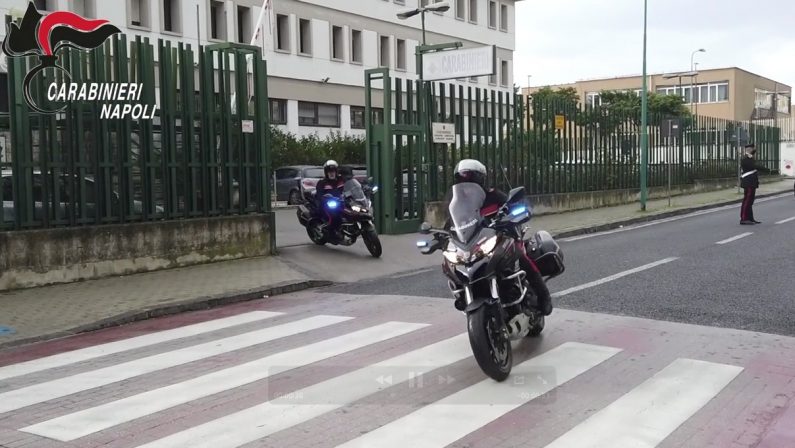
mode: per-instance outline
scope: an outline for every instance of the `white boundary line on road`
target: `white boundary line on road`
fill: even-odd
[[[795,221],[795,217],[793,217],[779,221],[774,224],[778,225],[783,224],[790,222]]]
[[[561,239],[562,242],[571,242],[628,231],[635,230],[647,227],[685,219],[704,215],[737,208],[737,204],[733,204],[711,209],[699,211],[683,215],[665,218],[642,224],[629,226],[611,230]],[[790,193],[784,193],[779,195],[756,200],[756,203],[761,203],[783,198],[789,197]]]
[[[678,260],[678,257],[671,257],[651,263],[632,269],[615,274],[598,280],[574,287],[552,294],[553,297],[561,297],[593,287],[601,285],[621,278],[630,275],[654,268],[655,267]]]
[[[722,245],[730,243],[749,236],[754,234],[752,233],[754,232],[748,232],[741,234],[727,239],[716,242],[715,244]]]

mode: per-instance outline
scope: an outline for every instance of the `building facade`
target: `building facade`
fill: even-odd
[[[416,79],[415,47],[423,40],[419,15],[402,21],[396,17],[399,12],[435,2],[428,0],[270,0],[271,7],[264,16],[263,25],[254,44],[263,47],[268,66],[272,121],[282,129],[300,135],[317,134],[322,137],[334,131],[353,134],[364,134],[364,69],[388,66],[396,78]],[[162,38],[194,45],[231,41],[250,44],[263,6],[263,0],[33,0],[40,11],[73,11],[87,17],[107,19],[130,37],[137,35],[154,39]],[[497,45],[497,75],[454,81],[468,86],[507,91],[513,90],[513,55],[515,46],[515,0],[447,0],[451,8],[446,13],[426,13],[427,44],[460,41],[464,47]],[[0,0],[0,14],[22,15],[29,0]],[[0,72],[5,72],[5,64],[0,62]]]
[[[736,67],[704,70],[688,73],[681,73],[681,78],[663,74],[649,75],[647,81],[649,91],[667,95],[682,95],[686,103],[693,113],[705,116],[741,121],[772,119],[786,120],[790,118],[791,108],[792,88],[785,84]],[[642,88],[642,75],[579,81],[575,83],[550,86],[554,89],[568,87],[575,88],[581,100],[590,105],[600,105],[600,92],[607,90],[632,91],[639,95]],[[524,95],[531,94],[542,87],[524,88]]]

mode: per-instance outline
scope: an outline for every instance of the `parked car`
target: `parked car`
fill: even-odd
[[[4,169],[0,174],[0,190],[2,190],[3,212],[3,222],[12,224],[15,220],[16,212],[13,201],[13,193],[12,170]],[[32,174],[32,195],[34,204],[33,219],[38,220],[43,219],[44,198],[42,172],[35,169]],[[58,178],[60,195],[57,205],[50,202],[49,206],[50,214],[55,213],[55,217],[62,218],[67,217],[68,204],[71,203],[67,186],[67,174],[61,174]],[[85,176],[82,181],[85,194],[85,208],[86,218],[95,218],[97,206],[95,196],[96,190],[93,177]],[[111,207],[114,215],[118,215],[121,202],[118,192],[113,191],[111,195]],[[138,214],[143,213],[143,203],[138,200],[133,200],[133,213]],[[164,211],[163,207],[158,205],[155,212],[160,214]],[[48,199],[53,202],[53,197]],[[53,178],[50,176],[51,183]]]
[[[315,166],[302,165],[298,166],[289,166],[281,167],[275,170],[275,188],[277,201],[287,201],[291,206],[303,202],[304,192],[313,192],[317,183],[324,176],[322,166]]]

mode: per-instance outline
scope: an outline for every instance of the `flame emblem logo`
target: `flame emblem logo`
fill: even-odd
[[[69,72],[58,64],[57,51],[64,47],[70,47],[89,50],[99,47],[111,36],[122,32],[119,28],[102,19],[92,20],[84,18],[74,13],[61,11],[43,15],[37,10],[33,2],[30,2],[20,24],[11,23],[2,46],[4,52],[8,57],[39,56],[39,63],[26,76],[23,83],[26,101],[33,110],[43,113],[54,113],[63,111],[67,106],[53,110],[46,110],[37,104],[30,91],[30,85],[35,75],[47,68],[53,68],[64,72],[67,77],[71,78]]]

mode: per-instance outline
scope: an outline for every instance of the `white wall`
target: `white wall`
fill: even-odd
[[[331,61],[331,23],[319,12],[317,16],[304,18],[311,20],[313,57],[298,56],[298,16],[289,14],[290,30],[290,53],[274,52],[276,32],[269,34],[270,26],[266,23],[261,38],[254,44],[265,45],[264,55],[268,62],[269,75],[273,77],[314,82],[327,78],[329,86],[341,85],[364,87],[364,70],[379,67],[380,34],[375,30],[362,29],[362,64],[350,63],[351,38],[349,25],[343,29],[345,62]],[[180,0],[181,33],[163,33],[160,0],[148,0],[149,29],[128,26],[128,0],[94,0],[96,17],[106,19],[121,29],[131,41],[135,35],[147,37],[156,45],[158,37],[197,46],[200,36],[202,45],[210,43],[209,0]],[[426,28],[434,32],[484,44],[494,44],[505,49],[513,50],[515,46],[515,8],[511,0],[504,1],[509,5],[509,33],[488,28],[488,0],[478,0],[478,24],[456,20],[454,8],[443,15],[427,14]],[[420,30],[420,18],[416,17],[403,21],[396,18],[396,12],[416,6],[416,0],[408,0],[405,6],[382,0],[303,0],[303,2]],[[415,49],[419,42],[411,39],[406,41],[406,71],[394,70],[397,60],[395,36],[390,35],[390,64],[394,78],[417,79]],[[297,101],[288,101],[288,124],[283,128],[297,134],[314,133],[327,134],[330,129],[298,126]],[[232,0],[225,0],[228,40],[237,40],[237,4]],[[5,14],[13,7],[24,13],[28,0],[0,0],[0,14]],[[466,80],[463,85],[510,90],[500,86],[500,65],[498,61],[497,86],[489,85],[487,77],[481,77],[477,83]],[[350,131],[348,104],[342,104],[341,130]],[[253,30],[260,13],[260,6],[251,7],[251,29]],[[59,10],[69,10],[72,0],[56,0]],[[513,84],[512,63],[509,63],[509,86]],[[278,92],[271,92],[273,97],[281,97]],[[0,38],[6,33],[4,27],[0,32]],[[197,5],[199,26],[197,30]],[[271,23],[275,26],[275,15]],[[456,1],[450,0],[452,6]]]

